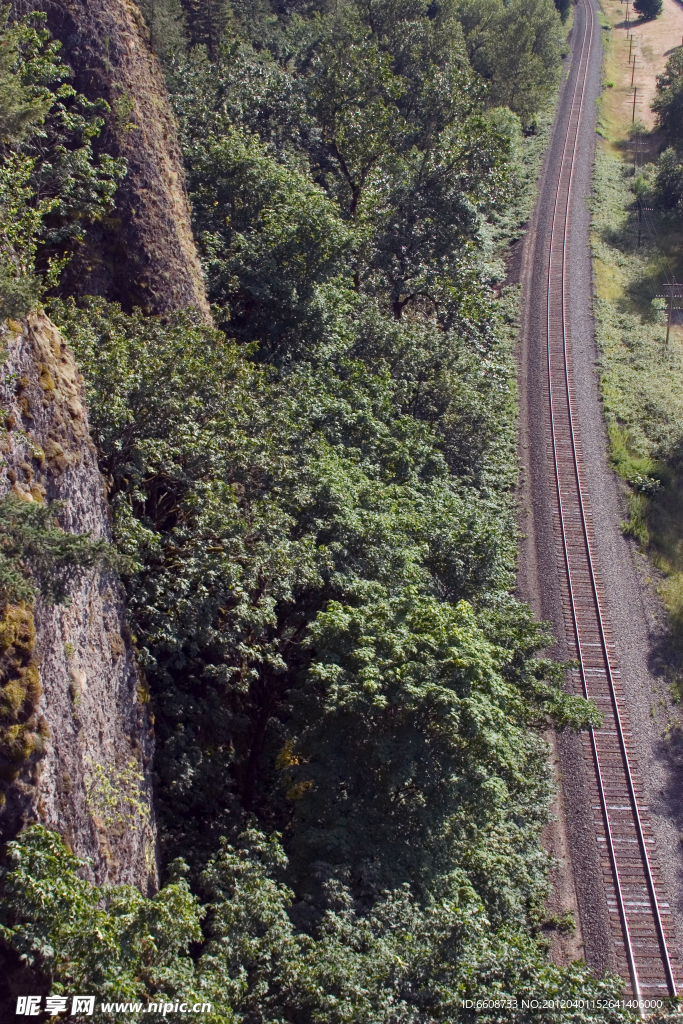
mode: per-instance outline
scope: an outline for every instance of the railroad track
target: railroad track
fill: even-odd
[[[678,994],[674,972],[681,973],[681,965],[674,950],[672,919],[668,905],[661,900],[662,889],[653,834],[642,799],[643,789],[634,755],[632,737],[600,579],[578,427],[572,372],[572,354],[568,308],[568,243],[577,151],[580,139],[591,50],[597,44],[595,15],[589,0],[581,0],[576,9],[575,31],[582,35],[575,52],[575,65],[567,87],[572,91],[564,146],[556,177],[549,249],[547,256],[547,375],[551,464],[557,499],[557,537],[565,578],[563,605],[569,643],[580,666],[571,673],[577,691],[594,700],[603,716],[603,726],[583,735],[583,750],[590,767],[594,831],[597,839],[616,961],[629,997],[643,1003],[640,1013],[646,1013],[650,1002]]]

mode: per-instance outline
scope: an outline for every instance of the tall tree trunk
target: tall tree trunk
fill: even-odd
[[[127,158],[129,171],[119,187],[115,210],[107,220],[91,227],[87,244],[74,260],[68,282],[69,294],[100,294],[113,301],[119,301],[127,312],[137,305],[147,312],[162,312],[191,304],[209,316],[200,265],[194,244],[181,155],[161,68],[152,51],[139,9],[129,0],[43,0],[51,32],[63,43],[62,56],[72,66],[75,87],[92,100],[103,96],[112,108],[98,145],[103,151]]]

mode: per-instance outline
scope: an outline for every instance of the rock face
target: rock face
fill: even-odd
[[[0,618],[0,672],[13,673],[25,692],[23,757],[14,772],[5,772],[6,801],[0,813],[0,834],[8,839],[26,822],[38,820],[59,831],[76,854],[91,861],[90,877],[97,882],[128,882],[150,893],[157,885],[156,847],[151,794],[152,718],[126,623],[123,589],[113,574],[95,572],[72,589],[70,605],[51,607],[36,599],[34,608],[16,606]],[[27,501],[62,500],[66,505],[58,520],[64,530],[108,539],[110,527],[106,497],[88,427],[82,378],[59,332],[44,314],[37,314],[20,324],[11,322],[2,341],[9,354],[1,372],[0,397],[7,432],[1,435],[0,494],[12,490]]]
[[[142,15],[130,0],[39,0],[34,6],[45,10],[51,32],[62,44],[61,56],[73,68],[73,85],[90,99],[105,98],[112,109],[98,144],[103,151],[128,160],[128,173],[118,187],[115,212],[106,220],[89,228],[87,245],[77,255],[64,280],[68,295],[98,294],[120,303],[127,313],[135,306],[156,313],[191,305],[209,315],[202,274],[193,239],[181,152],[160,66],[150,47]]]

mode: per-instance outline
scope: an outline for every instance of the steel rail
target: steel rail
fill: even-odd
[[[553,268],[553,258],[552,249],[559,209],[563,167],[567,154],[570,134],[568,130],[565,138],[558,176],[551,229],[548,268],[547,301],[547,354],[550,419],[554,466],[565,567],[567,574],[570,604],[584,695],[588,696],[572,582],[572,574],[569,556],[559,470],[555,421],[551,360],[551,287]],[[601,806],[606,825],[606,835],[615,883],[619,912],[625,937],[625,944],[631,980],[635,997],[640,1001],[640,988],[614,846],[599,757],[593,729],[590,734]],[[579,87],[581,83],[581,99],[573,148],[566,208],[564,212],[564,234],[562,257],[562,295],[563,335],[565,334],[565,276],[566,236],[576,144],[585,95],[586,75],[581,76],[581,67],[584,61],[584,53],[588,47],[585,63],[587,69],[592,43],[592,25],[586,16],[583,38],[568,120],[569,129]]]
[[[547,349],[549,401],[553,456],[563,550],[574,633],[579,660],[582,687],[585,697],[590,697],[585,671],[580,631],[575,599],[561,487],[553,391],[551,348],[551,322],[553,266],[553,246],[558,219],[562,220],[561,276],[562,318],[562,339],[567,410],[571,449],[584,544],[606,675],[627,785],[655,927],[668,989],[671,996],[676,996],[677,992],[639,810],[612,672],[606,635],[597,587],[579,468],[572,407],[567,345],[567,249],[570,209],[577,149],[585,100],[587,76],[592,44],[595,15],[590,3],[583,0],[584,18],[584,32],[567,123],[567,128],[557,180],[550,237],[547,290]],[[624,944],[634,997],[640,1006],[642,995],[616,853],[595,731],[591,728],[589,732],[607,844],[623,934]],[[561,212],[560,203],[563,177],[580,86],[580,98],[573,135],[565,209]]]

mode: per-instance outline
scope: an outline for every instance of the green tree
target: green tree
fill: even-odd
[[[585,702],[570,698],[528,669],[513,676],[510,669],[519,656],[528,657],[530,650],[496,649],[481,629],[471,608],[464,601],[454,608],[409,590],[395,597],[351,606],[331,602],[313,623],[306,642],[315,652],[306,689],[292,696],[300,736],[287,753],[286,779],[296,810],[290,845],[295,861],[343,868],[365,896],[408,882],[430,888],[434,878],[459,864],[496,925],[539,912],[526,902],[542,894],[543,858],[534,853],[546,812],[547,778],[529,766],[543,763],[547,752],[533,731],[549,713],[559,725],[583,726],[587,720]],[[505,867],[489,854],[496,845],[506,850]],[[297,879],[299,892],[312,884],[308,874]],[[523,827],[518,816],[522,799],[525,805]]]
[[[678,154],[675,149],[668,147],[659,157],[657,164],[655,182],[655,188],[660,205],[666,209],[673,209],[680,208],[683,198],[683,168]]]
[[[489,84],[486,101],[493,107],[505,105],[518,114],[525,124],[531,123],[534,115],[549,99],[559,80],[563,35],[559,14],[551,0],[513,0],[505,5],[502,0],[459,0],[458,11],[463,23],[468,54],[473,67]]]
[[[380,887],[437,871],[464,855],[447,823],[455,812],[438,783],[440,763],[447,777],[462,770],[463,788],[451,797],[465,807],[469,773],[454,766],[463,746],[429,734],[430,678],[448,677],[449,642],[429,638],[456,629],[451,606],[506,587],[513,553],[501,502],[482,500],[451,476],[429,422],[421,422],[400,409],[422,387],[428,405],[445,370],[441,360],[426,361],[412,341],[429,339],[405,327],[392,332],[406,347],[389,374],[381,365],[377,338],[370,357],[378,372],[344,351],[344,336],[277,375],[248,361],[249,352],[180,316],[166,326],[95,303],[88,311],[64,310],[61,317],[89,380],[92,423],[113,498],[116,536],[138,567],[129,583],[129,604],[148,677],[155,691],[166,849],[190,851],[200,863],[242,807],[290,829],[294,869],[301,879],[321,857],[343,872],[367,859],[359,822],[373,816],[386,841],[372,854]],[[323,681],[346,650],[349,693],[354,692],[363,657],[377,645],[373,658],[388,686],[395,672],[406,678],[392,697],[406,752],[422,750],[425,772],[406,786],[405,835],[420,833],[425,860],[419,869],[388,840],[401,819],[391,793],[377,782],[377,805],[363,813],[363,800],[337,802],[333,757],[317,745],[328,735],[368,736],[364,748],[337,766],[345,790],[356,790],[378,760],[372,744],[387,745],[382,696],[375,719],[373,695],[347,714],[323,697]],[[512,603],[499,615],[467,620],[475,645],[500,644],[501,700],[520,700],[517,771],[538,794],[527,801],[520,833],[533,836],[545,812],[545,782],[538,740],[525,732],[548,712],[567,720],[564,701],[548,667],[533,661],[544,637]],[[519,848],[519,880],[510,883],[519,906],[527,900],[520,890],[543,886],[542,858],[530,876],[521,863],[534,857]],[[483,765],[504,791],[512,784],[485,744],[474,745],[472,765]],[[472,863],[487,850],[498,811],[492,801],[481,800],[480,855],[471,844]],[[350,836],[336,861],[327,849],[321,807],[334,808],[336,834]],[[292,767],[292,758],[322,766],[312,790],[304,767]],[[492,418],[489,450],[492,472],[501,433]],[[404,663],[409,644],[418,644],[414,679]],[[501,385],[490,368],[480,382],[495,393]],[[448,435],[454,459],[459,426],[454,421]],[[404,638],[383,650],[381,634],[400,635]],[[501,822],[518,797],[502,798]],[[575,726],[590,710],[570,712]],[[420,825],[422,804],[433,809]]]
[[[657,77],[656,94],[651,107],[656,114],[658,127],[663,133],[669,142],[677,151],[681,151],[683,135],[683,50],[677,47],[668,59],[665,72]]]
[[[0,604],[32,599],[37,592],[50,603],[64,600],[73,582],[90,569],[102,566],[121,568],[125,563],[105,540],[93,541],[89,535],[65,533],[57,524],[57,517],[64,503],[53,502],[44,505],[36,502],[29,502],[10,493],[0,500]]]
[[[562,23],[566,22],[572,7],[572,0],[554,0],[556,8],[560,16]]]
[[[192,55],[174,66],[173,80],[198,234],[205,239],[205,262],[214,300],[225,303],[231,286],[234,296],[243,281],[250,293],[246,302],[234,301],[233,326],[247,341],[277,330],[283,337],[312,314],[310,329],[315,330],[315,288],[341,272],[349,285],[379,297],[399,319],[406,306],[421,302],[447,321],[466,286],[479,290],[472,264],[482,214],[503,202],[511,186],[505,164],[515,120],[483,118],[477,106],[478,90],[467,64],[459,22],[443,16],[434,27],[423,4],[404,10],[388,2],[372,11],[371,28],[357,12],[292,25],[286,41],[295,58],[298,76],[287,75],[274,60],[250,55],[245,45],[225,44],[213,67]],[[254,199],[278,173],[293,199],[279,205],[293,223],[303,221],[305,206],[310,207],[306,244],[313,240],[312,223],[328,238],[324,262],[312,251],[317,272],[302,287],[293,279],[299,308],[289,310],[281,293],[279,316],[259,316],[264,293],[289,281],[293,261],[272,250],[281,270],[270,274],[271,284],[248,284],[254,273],[239,261],[253,248],[252,265],[269,266],[262,247],[282,217],[237,193],[246,169],[244,158],[226,139],[238,139],[236,121],[244,121],[269,149],[270,169],[257,187],[253,180],[267,165],[266,150],[249,173]],[[329,194],[348,230],[332,229],[334,214],[309,187],[309,201],[301,206],[303,156],[317,185]],[[251,83],[255,82],[259,104],[252,108]]]
[[[663,0],[634,0],[634,9],[639,13],[641,20],[652,20],[659,16],[662,12],[663,6]]]
[[[393,72],[391,54],[381,52],[378,42],[349,11],[341,24],[331,19],[321,24],[321,30],[315,33],[301,59],[308,73],[305,78],[309,111],[319,129],[320,149],[318,156],[322,175],[326,176],[344,217],[355,220],[359,211],[359,205],[375,171],[384,167],[401,148],[408,129],[397,102],[405,87],[401,78]]]
[[[201,938],[200,909],[182,878],[166,886],[154,899],[147,899],[133,886],[95,887],[77,875],[83,864],[66,850],[60,836],[40,826],[30,826],[17,841],[9,844],[9,862],[3,870],[0,940],[20,954],[26,963],[45,972],[53,980],[52,991],[57,994],[75,991],[97,995],[99,1020],[111,1019],[99,1013],[99,1000],[131,1000],[145,998],[158,992],[173,993],[189,989],[194,976],[193,962],[188,955],[190,945]],[[163,1019],[151,1014],[146,1019]]]
[[[211,298],[230,311],[230,333],[249,343],[258,339],[265,353],[293,350],[315,331],[315,320],[321,318],[316,301],[316,288],[345,269],[349,273],[352,239],[333,202],[297,168],[276,162],[255,135],[228,125],[220,136],[212,135],[188,157],[195,229],[199,237]]]
[[[140,0],[139,6],[145,18],[149,31],[152,48],[162,61],[166,61],[174,52],[184,49],[187,45],[187,40],[185,32],[185,14],[181,0]]]
[[[514,597],[516,462],[512,300],[492,296],[493,220],[516,192],[512,155],[557,75],[560,22],[550,0],[508,10],[494,0],[466,8],[449,0],[372,0],[321,11],[255,5],[253,27],[245,3],[228,19],[213,5],[186,7],[193,46],[166,57],[203,261],[221,332],[180,311],[161,319],[127,315],[101,300],[53,305],[53,314],[74,346],[86,380],[92,429],[111,496],[115,541],[128,558],[128,608],[154,706],[160,836],[164,862],[184,855],[204,916],[186,887],[172,896],[197,943],[188,951],[171,921],[144,930],[155,901],[133,902],[124,926],[121,892],[74,890],[76,864],[65,864],[53,837],[49,864],[16,846],[7,882],[13,900],[4,938],[15,949],[43,949],[41,965],[63,985],[93,978],[139,991],[209,999],[216,1022],[422,1022],[471,1019],[459,1001],[471,993],[614,993],[613,984],[592,982],[580,965],[556,971],[539,941],[549,864],[539,840],[551,797],[544,729],[584,727],[597,719],[594,706],[564,693],[561,670],[538,656],[549,639]],[[22,865],[35,880],[48,872],[69,897],[59,905],[30,890]],[[47,841],[31,832],[25,850]]]
[[[3,145],[20,143],[44,120],[53,100],[52,96],[46,88],[38,89],[31,83],[24,82],[18,71],[24,59],[24,54],[28,40],[25,25],[10,24],[9,7],[3,7],[0,16],[0,30],[2,34],[2,45],[0,49],[0,139]]]
[[[190,42],[192,46],[200,45],[205,46],[211,58],[215,59],[218,53],[222,38],[232,19],[232,13],[229,0],[182,0],[186,18],[186,24]]]

